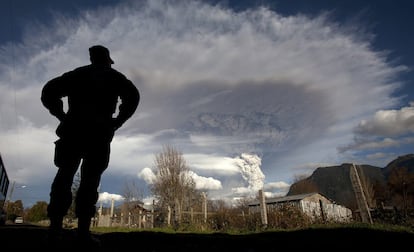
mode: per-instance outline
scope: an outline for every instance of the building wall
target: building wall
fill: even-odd
[[[352,210],[343,206],[335,204],[328,204],[324,206],[324,207],[326,215],[328,221],[343,222],[351,222],[353,219]]]
[[[301,201],[302,211],[309,216],[314,219],[319,218],[325,218],[326,221],[335,222],[350,222],[352,219],[352,211],[349,209],[343,206],[331,203],[321,203],[312,201],[308,201],[305,199]],[[321,216],[323,212],[324,216]]]
[[[267,207],[268,212],[276,211],[287,204],[298,208],[305,214],[315,220],[318,219],[323,219],[327,221],[334,222],[348,222],[352,221],[352,211],[349,209],[343,206],[335,204],[325,197],[320,194],[316,193],[300,199],[288,201],[275,202],[267,203],[266,207]],[[253,205],[249,207],[249,212],[260,212],[260,205]]]

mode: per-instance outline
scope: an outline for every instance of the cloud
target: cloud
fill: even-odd
[[[0,148],[9,168],[12,179],[36,181],[40,183],[51,176],[54,132],[57,122],[41,105],[39,99],[42,86],[48,80],[66,71],[89,62],[87,51],[90,46],[97,43],[107,45],[115,62],[114,67],[124,73],[140,90],[142,98],[135,115],[117,133],[112,146],[110,166],[105,173],[108,179],[123,176],[139,177],[150,183],[152,179],[148,169],[152,166],[153,156],[165,144],[171,144],[182,150],[190,166],[203,186],[215,189],[214,193],[230,196],[232,188],[256,189],[272,182],[289,180],[296,168],[311,163],[331,163],[347,159],[343,152],[337,152],[337,147],[349,145],[353,138],[355,125],[365,120],[357,129],[358,134],[393,134],[412,133],[412,122],[409,117],[413,106],[391,112],[399,104],[399,100],[391,95],[402,85],[398,81],[398,75],[407,70],[405,66],[389,64],[386,53],[372,50],[371,41],[362,40],[353,30],[331,21],[327,15],[311,17],[301,15],[283,16],[264,7],[237,12],[222,6],[195,1],[176,2],[156,0],[136,3],[131,2],[84,12],[74,18],[57,18],[54,22],[43,27],[32,27],[20,44],[0,45],[0,126],[2,130]],[[253,153],[259,157],[261,164],[256,166],[241,154]],[[380,113],[372,119],[367,119],[378,111],[389,111]],[[237,156],[243,169],[234,164]],[[392,121],[402,126],[390,127]]]
[[[124,197],[120,195],[116,194],[112,194],[107,192],[104,192],[99,194],[98,202],[105,203],[105,204],[112,203],[112,201],[117,202],[123,201],[124,199]]]
[[[57,170],[49,164],[53,161],[54,145],[53,143],[56,139],[51,128],[45,127],[38,128],[25,118],[21,117],[18,117],[18,127],[13,129],[4,130],[0,132],[0,137],[1,155],[9,177],[9,181],[16,181],[21,184],[38,185],[44,183],[43,180],[50,180]],[[42,180],[38,180],[35,178],[42,178]]]
[[[411,102],[409,107],[404,107],[399,110],[380,110],[375,113],[373,117],[367,120],[362,120],[356,128],[355,133],[360,135],[395,136],[403,135],[408,134],[414,132],[414,102]]]
[[[383,165],[391,161],[401,154],[394,153],[399,150],[402,154],[411,153],[414,140],[412,134],[414,131],[414,103],[411,101],[410,106],[399,109],[379,110],[366,119],[361,120],[353,130],[354,136],[353,141],[338,147],[338,151],[341,153],[355,153],[354,156],[359,155],[366,155],[366,159],[369,161],[376,160],[378,165],[378,160],[382,160]]]
[[[389,138],[385,138],[381,140],[366,141],[368,140],[366,139],[361,139],[355,140],[355,142],[351,145],[347,146],[343,148],[337,148],[341,151],[354,150],[369,150],[382,148],[393,147],[397,146],[400,144],[397,140]]]
[[[191,168],[199,173],[208,172],[212,174],[216,174],[225,176],[229,176],[234,175],[239,173],[239,169],[234,162],[234,158],[209,154],[195,153],[197,154],[185,154],[184,157],[188,162]]]
[[[263,189],[266,190],[281,189],[285,189],[290,187],[290,184],[289,184],[285,182],[281,181],[282,182],[273,182],[267,183],[265,184]]]
[[[217,190],[222,189],[222,185],[220,181],[211,177],[204,177],[200,176],[195,173],[191,171],[190,170],[190,174],[189,174],[193,179],[195,181],[196,189],[204,191],[205,190]]]
[[[194,180],[196,189],[199,190],[205,191],[206,190],[217,190],[222,188],[221,182],[219,180],[215,179],[212,177],[206,177],[200,176],[193,171],[189,170],[189,176]],[[143,168],[138,175],[138,177],[142,179],[151,186],[155,181],[156,179],[156,175],[152,169],[148,168]]]
[[[155,174],[150,168],[146,167],[147,168],[142,169],[138,175],[139,178],[143,179],[146,183],[150,185],[154,184],[155,180],[156,180],[156,176]]]

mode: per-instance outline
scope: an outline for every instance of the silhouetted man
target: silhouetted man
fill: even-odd
[[[135,112],[140,100],[140,93],[133,83],[121,73],[111,67],[113,63],[108,49],[100,45],[89,47],[89,52],[91,64],[77,68],[47,82],[42,90],[41,99],[43,104],[60,122],[56,130],[58,139],[55,143],[54,163],[59,168],[51,186],[50,199],[47,211],[50,219],[49,236],[54,237],[61,232],[63,219],[72,203],[72,195],[71,188],[75,174],[80,166],[80,184],[75,199],[75,213],[78,220],[78,237],[83,241],[91,241],[90,230],[91,218],[95,216],[98,197],[98,188],[102,174],[108,166],[110,155],[110,145],[116,130],[122,126]],[[65,113],[63,99],[67,97],[67,110]]]

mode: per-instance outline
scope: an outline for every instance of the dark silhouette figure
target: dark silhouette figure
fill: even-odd
[[[72,203],[72,195],[71,188],[75,174],[80,166],[80,184],[74,200],[75,204],[75,213],[78,220],[77,236],[82,240],[89,241],[93,238],[90,233],[91,218],[95,216],[98,197],[98,189],[102,175],[108,166],[110,155],[110,145],[116,130],[122,126],[135,112],[140,100],[140,93],[134,84],[121,73],[111,67],[113,63],[108,49],[100,45],[89,47],[89,52],[91,64],[77,68],[47,82],[42,90],[41,99],[43,104],[60,122],[56,130],[58,139],[55,143],[54,163],[59,168],[51,186],[50,201],[47,209],[50,220],[49,233],[50,237],[56,237],[62,233],[62,225],[63,219]],[[63,99],[67,97],[67,110],[65,113]]]

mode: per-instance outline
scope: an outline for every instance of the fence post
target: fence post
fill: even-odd
[[[139,229],[141,229],[142,225],[142,210],[139,210],[138,225]]]
[[[154,228],[154,219],[155,221],[154,213],[155,215],[154,211],[154,207],[155,205],[153,200],[153,206],[151,210],[151,225],[150,223],[151,226],[149,227]]]
[[[204,192],[202,193],[203,199],[203,206],[202,210],[204,218],[204,223],[208,222],[207,221],[207,200],[206,193]]]
[[[167,221],[167,225],[170,226],[171,224],[171,208],[172,207],[168,206]]]
[[[259,191],[259,197],[260,203],[261,215],[262,225],[265,229],[266,228],[268,224],[267,215],[267,208],[265,200],[265,196],[262,189],[260,190]]]
[[[110,227],[112,227],[112,225],[114,214],[114,200],[112,197],[111,201],[110,216]]]

